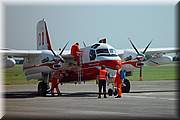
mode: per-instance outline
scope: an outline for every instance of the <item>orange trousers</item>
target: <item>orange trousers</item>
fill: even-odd
[[[58,85],[59,84],[58,79],[54,78],[51,80],[51,92],[54,93],[55,88],[56,90],[57,91],[55,92],[60,93],[60,91]]]
[[[117,88],[118,92],[118,96],[122,96],[122,81],[118,75],[115,79],[115,84]]]

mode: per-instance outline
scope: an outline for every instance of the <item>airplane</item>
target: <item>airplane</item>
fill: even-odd
[[[37,50],[21,50],[5,49],[1,49],[0,52],[3,56],[3,65],[8,68],[15,66],[15,61],[12,57],[24,57],[23,70],[26,76],[27,80],[37,79],[41,82],[38,83],[38,91],[39,95],[45,96],[49,88],[49,82],[51,75],[52,71],[56,70],[60,70],[64,72],[64,76],[61,80],[62,83],[66,82],[77,81],[79,83],[82,81],[96,79],[98,70],[100,66],[105,65],[112,76],[115,72],[116,65],[121,65],[127,72],[127,76],[130,76],[132,72],[135,68],[139,68],[143,65],[142,60],[133,59],[127,60],[122,60],[120,56],[125,55],[122,51],[116,51],[116,49],[110,45],[106,43],[106,38],[102,38],[99,42],[89,46],[83,45],[86,47],[80,49],[79,55],[80,64],[77,64],[77,60],[76,62],[70,52],[65,51],[65,49],[69,41],[68,41],[60,52],[54,51],[52,48],[50,39],[47,26],[44,19],[37,22],[37,34],[36,32],[37,40]],[[127,85],[123,87],[123,92],[130,92],[130,83],[128,79],[123,82]],[[160,64],[163,60],[162,56],[157,59]],[[107,91],[110,96],[113,92],[111,88]],[[175,52],[170,50],[167,52]],[[159,51],[154,51],[157,52]]]

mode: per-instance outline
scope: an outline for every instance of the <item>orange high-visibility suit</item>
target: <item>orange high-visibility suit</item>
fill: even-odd
[[[76,43],[72,45],[71,50],[71,55],[74,57],[78,64],[79,64],[80,61],[79,60],[78,52],[80,51],[80,48],[78,43]]]
[[[54,94],[54,90],[56,89],[56,91],[59,95],[60,93],[60,91],[58,86],[59,82],[60,75],[59,71],[54,71],[51,78],[51,93]]]
[[[121,69],[118,69],[116,73],[115,84],[117,86],[118,94],[119,97],[122,97],[122,81],[121,74],[120,73]]]

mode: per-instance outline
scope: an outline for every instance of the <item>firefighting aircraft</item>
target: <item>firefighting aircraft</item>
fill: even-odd
[[[40,81],[38,84],[38,94],[45,96],[49,88],[49,82],[51,75],[52,71],[56,70],[63,71],[64,75],[61,79],[61,83],[75,81],[79,82],[87,80],[96,79],[97,73],[101,65],[105,65],[112,76],[114,75],[115,71],[115,67],[118,65],[122,66],[127,72],[127,75],[131,75],[131,72],[136,68],[142,68],[143,62],[145,59],[145,52],[150,53],[154,52],[159,54],[154,57],[151,53],[151,57],[148,61],[152,64],[157,64],[168,63],[173,60],[168,56],[163,56],[164,52],[176,52],[176,49],[164,50],[159,49],[155,51],[147,51],[147,49],[151,43],[148,44],[148,45],[142,53],[138,51],[134,45],[130,39],[130,41],[133,47],[137,53],[136,55],[131,51],[133,54],[126,54],[126,52],[122,53],[122,51],[118,51],[110,45],[106,43],[106,39],[101,39],[98,43],[88,46],[84,43],[85,48],[81,48],[77,55],[79,58],[79,64],[74,60],[74,56],[70,55],[70,51],[65,51],[66,45],[67,47],[68,41],[60,52],[54,51],[52,48],[50,38],[48,32],[47,26],[44,19],[37,22],[37,50],[22,50],[4,49],[0,50],[0,53],[3,54],[3,63],[4,67],[9,68],[15,66],[15,61],[13,57],[24,57],[23,70],[26,76],[27,80],[36,79]],[[126,85],[122,88],[124,92],[129,92],[130,88],[130,82],[126,79],[124,82]],[[112,95],[113,94],[113,90],[109,89],[107,94]],[[119,57],[121,55],[122,59]]]

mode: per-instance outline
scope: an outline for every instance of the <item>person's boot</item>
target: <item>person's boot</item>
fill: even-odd
[[[106,94],[105,96],[104,94],[104,98],[107,98]]]
[[[121,96],[117,96],[114,98],[121,98]]]

